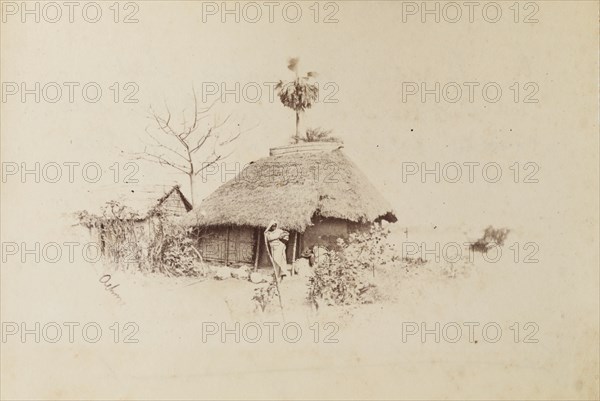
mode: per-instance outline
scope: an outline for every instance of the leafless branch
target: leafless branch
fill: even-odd
[[[148,128],[146,128],[146,132],[149,137],[154,140],[155,144],[149,144],[145,142],[144,143],[149,146],[153,147],[162,148],[168,150],[185,161],[188,162],[188,158],[177,151],[161,142],[153,135],[148,131]]]
[[[187,175],[190,180],[190,186],[193,186],[193,177],[218,162],[230,156],[234,152],[224,153],[224,147],[237,139],[244,133],[250,130],[241,130],[238,124],[230,130],[226,129],[231,121],[232,114],[228,114],[224,119],[219,119],[211,111],[219,99],[216,99],[204,108],[200,106],[193,86],[193,118],[189,119],[189,113],[186,117],[186,110],[182,112],[181,125],[177,124],[173,127],[171,112],[165,100],[165,113],[161,115],[150,106],[151,114],[150,118],[155,122],[158,134],[154,135],[146,129],[150,142],[144,141],[145,147],[143,152],[135,154],[136,158],[141,159],[164,166],[169,166]],[[199,123],[204,120],[212,115],[213,120],[204,125]],[[208,155],[202,162],[200,154]],[[192,196],[194,191],[190,187]],[[201,163],[201,168],[197,165]]]
[[[163,157],[165,155],[159,155],[147,152],[145,149],[144,152],[138,153],[136,158],[139,160],[144,160],[162,165],[163,166],[169,166],[174,168],[182,172],[187,174],[186,166],[181,165],[173,162]]]

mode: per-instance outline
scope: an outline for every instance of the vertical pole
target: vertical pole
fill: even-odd
[[[228,266],[229,258],[229,247],[230,235],[230,231],[231,227],[229,226],[227,226],[227,233],[225,251],[225,265]]]
[[[291,275],[293,276],[295,272],[295,266],[296,256],[297,242],[298,236],[296,231],[292,231],[293,239],[292,258],[292,262]]]
[[[256,231],[256,243],[255,250],[254,271],[257,271],[260,253],[260,248],[261,240],[260,229],[258,226],[255,231]]]

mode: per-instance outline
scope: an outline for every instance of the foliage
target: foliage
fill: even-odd
[[[389,237],[390,231],[380,224],[374,224],[369,231],[351,234],[346,241],[338,239],[337,248],[327,252],[325,257],[314,267],[314,275],[309,279],[308,298],[311,303],[318,306],[320,302],[330,305],[364,304],[387,299],[396,299],[402,280],[420,276],[428,280],[433,278],[454,279],[468,275],[474,265],[465,257],[452,263],[431,263],[421,258],[404,257]],[[503,244],[508,233],[507,229],[495,230],[491,228],[486,231],[485,240]]]
[[[89,229],[94,228],[97,221],[97,216],[91,214],[86,210],[81,210],[74,213],[76,221],[78,221],[78,224]]]
[[[294,138],[296,144],[300,139],[299,126],[300,120],[300,114],[306,110],[311,108],[318,98],[319,89],[317,84],[310,82],[317,74],[314,72],[309,72],[304,76],[299,76],[298,66],[299,58],[293,58],[289,60],[288,69],[295,73],[295,79],[289,82],[279,81],[275,88],[278,92],[278,95],[283,105],[295,111],[296,115],[296,132]]]
[[[492,226],[489,226],[485,229],[483,237],[477,240],[477,241],[470,245],[470,249],[474,251],[486,253],[489,248],[494,245],[502,246],[504,243],[510,230],[506,228],[496,229]]]
[[[427,264],[427,261],[420,257],[417,258],[405,257],[403,259],[402,257],[401,265],[406,272],[414,271],[414,270],[419,268]]]
[[[327,256],[323,262],[315,266],[313,275],[309,281],[309,300],[315,304],[321,299],[330,305],[345,305],[372,302],[374,285],[371,281],[375,274],[375,267],[394,263],[400,259],[392,245],[386,241],[389,231],[378,224],[374,224],[368,232],[351,234],[346,243],[343,239],[338,239],[338,249],[328,251]]]
[[[360,303],[360,299],[363,289],[369,287],[364,279],[364,275],[358,268],[356,264],[345,258],[343,252],[329,251],[325,262],[317,265],[314,270],[314,274],[309,281],[309,299],[314,303],[318,305],[318,300],[321,299],[328,305],[346,305]]]
[[[307,76],[303,77],[298,77],[293,81],[285,83],[281,80],[276,86],[280,100],[284,106],[289,108],[297,112],[301,112],[311,108],[313,104],[318,98],[318,85],[310,83],[311,76]]]
[[[325,130],[319,127],[320,128],[311,128],[307,129],[306,134],[306,138],[299,138],[298,140],[302,142],[335,142],[344,143],[341,139],[337,137],[332,135],[333,130]]]
[[[76,212],[76,217],[81,225],[94,230],[97,234],[103,261],[115,264],[117,268],[128,269],[133,265],[138,271],[163,273],[169,276],[196,276],[205,274],[204,265],[200,254],[194,245],[194,241],[183,227],[171,223],[157,208],[143,219],[134,211],[116,201],[110,201],[103,207],[100,215],[95,215],[85,211]]]
[[[139,245],[139,239],[142,234],[136,222],[140,221],[140,216],[132,209],[115,201],[109,201],[102,208],[99,216],[90,213],[86,211],[77,212],[76,215],[81,225],[91,229],[92,228],[96,229],[98,234],[98,241],[104,260],[118,264],[127,265],[132,262],[135,263],[141,256],[141,249]]]
[[[104,224],[110,224],[111,221],[119,222],[126,221],[132,221],[139,220],[140,218],[139,214],[132,209],[126,206],[121,204],[117,201],[109,201],[102,207],[100,216],[95,215],[90,213],[86,210],[76,212],[75,215],[80,224],[88,228],[98,228]]]
[[[256,302],[260,308],[263,313],[266,308],[277,294],[277,285],[275,276],[273,273],[272,279],[267,286],[261,286],[254,289],[254,295],[252,300]]]
[[[356,261],[362,268],[374,272],[375,267],[394,263],[401,259],[396,251],[395,246],[387,240],[389,235],[390,231],[377,223],[372,225],[369,231],[365,232],[349,234],[348,243],[340,239],[337,244],[342,247],[349,258]]]
[[[153,271],[157,270],[162,273],[172,276],[194,276],[205,275],[205,271],[201,256],[194,245],[195,241],[191,238],[183,227],[171,223],[164,219],[160,219],[152,241],[149,247],[149,263]]]

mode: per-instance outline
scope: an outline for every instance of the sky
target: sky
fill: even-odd
[[[109,3],[99,2],[102,14],[98,23],[87,23],[77,8],[70,24],[65,7],[60,21],[49,24],[54,10],[40,10],[39,24],[30,15],[21,23],[21,10],[4,10],[1,42],[3,51],[2,161],[25,165],[59,163],[63,176],[57,183],[33,182],[30,174],[23,185],[19,172],[3,177],[3,213],[21,210],[33,222],[100,205],[123,186],[124,177],[134,169],[141,186],[178,182],[188,194],[187,177],[170,169],[136,160],[136,167],[124,167],[136,152],[142,152],[145,129],[154,129],[150,108],[164,114],[166,104],[172,112],[174,124],[181,124],[181,114],[192,109],[192,87],[200,100],[215,101],[224,87],[238,94],[229,92],[215,108],[219,117],[230,114],[247,132],[229,148],[228,166],[245,163],[267,156],[270,148],[287,144],[295,128],[294,112],[283,107],[268,89],[271,83],[294,78],[286,66],[289,57],[300,57],[300,72],[317,71],[322,99],[304,115],[303,126],[330,129],[345,142],[344,152],[357,164],[393,206],[402,225],[431,227],[437,225],[485,227],[490,224],[523,228],[533,226],[542,231],[574,223],[583,225],[598,213],[593,209],[597,203],[597,87],[597,52],[591,51],[598,39],[590,36],[597,22],[593,2],[542,2],[538,10],[519,8],[518,24],[509,3],[500,2],[502,14],[497,23],[487,22],[480,8],[474,10],[472,23],[464,6],[460,20],[452,24],[453,10],[440,6],[440,22],[406,2],[319,2],[317,11],[313,2],[297,2],[303,15],[293,24],[293,10],[283,1],[274,9],[271,22],[264,2],[256,2],[262,14],[254,24],[254,10],[239,2],[239,23],[235,14],[223,14],[221,2],[144,2],[119,9],[119,24]],[[196,179],[195,199],[202,199],[222,183],[221,178]],[[96,184],[82,178],[82,166],[91,162],[102,166],[102,176]],[[481,167],[490,163],[499,165],[502,176],[497,183],[487,182]],[[49,85],[38,104],[33,94],[20,98],[22,82],[27,89]],[[91,99],[97,86],[103,90],[98,102],[86,101],[82,88],[92,82]],[[434,169],[437,162],[442,176],[437,183],[433,174],[420,178],[422,168]],[[65,163],[76,162],[74,183],[68,181]],[[439,82],[439,103],[431,93],[422,100],[421,89],[434,89]],[[459,164],[462,176],[456,183],[444,178],[453,174]],[[76,82],[73,102],[69,102],[67,82]],[[409,164],[419,168],[417,174],[401,177]],[[469,182],[466,163],[475,163],[473,182]],[[63,93],[55,103],[48,102],[58,85]],[[492,99],[497,86],[502,91],[495,103]],[[523,183],[525,177],[537,179],[538,183]],[[537,23],[523,23],[528,14]],[[126,15],[138,22],[122,23]],[[467,83],[473,83],[472,102]],[[571,29],[575,20],[582,29]]]

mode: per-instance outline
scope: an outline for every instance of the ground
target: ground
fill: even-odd
[[[416,272],[388,272],[382,267],[376,271],[382,298],[377,303],[350,307],[322,307],[317,311],[304,301],[306,278],[285,278],[282,288],[285,321],[276,300],[261,314],[251,300],[256,285],[235,279],[223,280],[177,279],[106,270],[99,265],[58,263],[51,266],[2,267],[2,322],[26,322],[31,329],[35,322],[79,323],[73,343],[68,342],[66,329],[60,341],[35,343],[30,335],[23,344],[16,335],[2,343],[2,394],[3,398],[102,399],[191,399],[207,398],[294,399],[300,398],[377,399],[507,399],[526,398],[549,399],[598,399],[598,326],[593,314],[596,305],[583,302],[567,290],[572,287],[584,292],[589,288],[566,272],[541,270],[541,265],[514,263],[512,255],[495,264],[477,260],[453,275],[443,261]],[[444,234],[411,232],[408,239],[418,241],[428,236],[440,240],[448,234],[458,242],[469,239],[461,231],[447,230]],[[102,328],[102,336],[96,344],[83,340],[80,328],[91,321]],[[497,342],[487,341],[495,335],[491,328],[485,341],[481,327],[492,323],[503,330]],[[110,273],[110,283],[118,286],[111,292],[98,280]],[[472,342],[465,322],[477,323]],[[462,338],[454,341],[456,324],[462,328]],[[421,338],[421,324],[434,333]],[[435,339],[435,323],[440,322],[439,343]],[[255,343],[257,327],[262,331],[262,337]],[[115,322],[119,323],[119,338],[115,338]],[[515,323],[519,323],[519,334],[515,343]],[[273,329],[273,342],[269,341],[269,323]],[[303,332],[295,343],[298,327]],[[416,327],[418,334],[407,334]],[[516,232],[511,240],[520,240]]]

